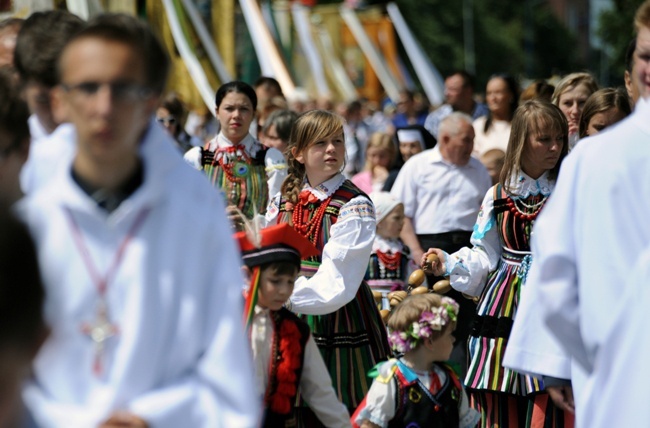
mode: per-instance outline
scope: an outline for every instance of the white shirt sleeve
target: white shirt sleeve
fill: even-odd
[[[302,395],[305,400],[321,422],[328,428],[348,428],[351,426],[349,413],[345,405],[339,401],[334,391],[330,375],[324,363],[320,353],[311,335],[310,335],[305,348],[304,362],[300,386]]]
[[[394,383],[392,379],[387,382],[381,382],[375,379],[372,384],[366,396],[366,405],[358,415],[355,423],[360,425],[365,419],[383,428],[386,428],[395,415],[395,402],[397,391]]]
[[[488,274],[496,268],[502,251],[494,210],[493,189],[489,189],[485,196],[471,237],[472,248],[465,247],[447,257],[446,264],[446,276],[450,277],[451,286],[455,289],[471,296],[479,296],[485,286]]]
[[[357,196],[341,207],[337,222],[329,229],[330,237],[322,252],[322,262],[315,275],[310,278],[300,277],[296,280],[295,287],[291,298],[292,310],[297,313],[315,315],[329,314],[339,309],[348,303],[354,298],[365,275],[375,237],[376,225],[373,204],[364,196]]]
[[[283,182],[287,175],[288,169],[286,160],[281,152],[274,148],[270,148],[266,151],[265,160],[265,164],[269,196],[269,200],[280,191]]]
[[[188,151],[183,155],[184,159],[187,163],[193,167],[198,170],[202,170],[201,160],[202,152],[202,147],[194,147]]]

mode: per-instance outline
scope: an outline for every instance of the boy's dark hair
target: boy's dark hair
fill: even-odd
[[[286,275],[295,276],[299,273],[300,269],[294,264],[290,262],[286,261],[280,262],[272,262],[264,264],[260,266],[260,273],[268,269],[271,269],[273,274],[278,275]]]
[[[6,207],[0,207],[0,351],[9,349],[21,351],[34,352],[46,330],[43,315],[43,304],[45,296],[40,274],[35,246],[26,227],[12,215]]]
[[[256,89],[261,86],[265,86],[273,88],[279,96],[284,96],[281,86],[275,78],[266,76],[260,76],[254,83],[253,87]]]
[[[5,69],[0,71],[0,129],[10,140],[1,147],[5,151],[11,148],[17,148],[21,143],[30,138],[30,133],[28,124],[29,112],[27,105],[16,89],[13,83],[13,78],[10,70]]]
[[[170,66],[170,62],[165,50],[147,23],[133,16],[117,13],[109,13],[97,16],[89,21],[86,26],[69,40],[68,44],[87,38],[96,38],[111,42],[121,43],[130,47],[135,53],[137,57],[143,59],[146,86],[157,94],[161,94],[166,84]]]
[[[82,28],[84,24],[83,20],[75,15],[65,11],[57,10],[42,12],[36,12],[25,20],[18,34],[14,54],[14,65],[23,83],[32,80],[51,88],[58,84],[58,78],[56,70],[58,59],[69,39]]]

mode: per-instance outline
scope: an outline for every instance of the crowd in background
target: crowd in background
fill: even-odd
[[[578,71],[556,79],[521,84],[511,75],[495,72],[482,89],[465,70],[446,75],[444,104],[432,107],[421,93],[402,89],[397,100],[358,99],[350,102],[285,95],[276,79],[264,76],[253,82],[227,81],[216,90],[214,114],[196,114],[174,93],[164,93],[169,61],[147,24],[125,15],[102,15],[87,23],[67,12],[53,11],[0,22],[0,230],[0,344],[1,388],[13,392],[0,399],[0,426],[53,427],[262,426],[425,426],[594,426],[613,417],[602,411],[598,419],[588,410],[597,404],[586,382],[612,382],[607,367],[618,367],[616,357],[594,351],[606,336],[632,348],[603,321],[596,339],[576,328],[572,337],[559,334],[560,306],[549,303],[551,277],[586,269],[571,242],[584,243],[563,224],[579,185],[589,187],[588,158],[605,170],[609,166],[596,154],[609,134],[644,142],[645,76],[650,38],[650,2],[640,7],[635,23],[638,35],[628,46],[624,88],[601,88],[591,73]],[[599,302],[585,309],[575,296],[586,291],[575,275],[567,280],[558,299],[577,308],[567,325],[590,322]],[[616,162],[612,183],[627,179],[624,162],[643,172],[644,150]],[[647,245],[643,228],[626,265],[633,265]],[[449,281],[444,298],[430,291],[441,281]],[[411,275],[420,272],[425,282],[420,296]],[[578,339],[586,344],[573,355],[565,345]],[[636,182],[637,192],[627,204],[643,198],[644,182]]]

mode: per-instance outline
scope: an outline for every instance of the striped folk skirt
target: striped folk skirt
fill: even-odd
[[[526,396],[518,396],[507,394],[484,391],[475,391],[469,390],[470,403],[471,407],[479,411],[481,418],[479,427],[508,428],[574,428],[574,416],[555,407],[548,394],[542,393]]]
[[[468,342],[470,363],[465,382],[472,406],[481,413],[480,427],[525,428],[535,427],[544,428],[573,428],[574,416],[557,408],[544,390],[542,379],[522,374],[504,367],[502,363],[511,329],[518,305],[521,291],[530,261],[529,253],[505,250],[497,268],[490,276],[478,305],[477,311]]]
[[[367,393],[372,382],[372,378],[368,377],[368,372],[377,364],[388,359],[390,354],[386,331],[369,286],[364,282],[360,287],[354,299],[349,303],[334,313],[320,316],[303,316],[304,320],[309,324],[315,341],[319,348],[332,379],[333,386],[338,397],[348,408],[352,413],[359,405]]]

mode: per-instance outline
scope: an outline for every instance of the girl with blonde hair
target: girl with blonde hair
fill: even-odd
[[[381,191],[388,176],[389,170],[394,163],[397,153],[397,148],[395,143],[390,135],[385,133],[377,132],[371,135],[366,148],[365,153],[366,160],[364,170],[358,173],[352,177],[351,181],[364,192],[368,194],[374,191]]]
[[[594,78],[591,74],[583,72],[569,74],[562,79],[556,86],[551,101],[554,105],[558,106],[565,116],[568,122],[569,128],[569,150],[573,148],[577,142],[579,137],[579,121],[586,102],[590,95],[598,90],[598,86]]]
[[[440,259],[432,265],[433,274],[450,276],[452,288],[478,298],[477,313],[468,343],[470,363],[465,382],[473,407],[481,412],[481,427],[504,426],[524,426],[573,427],[573,415],[556,407],[549,398],[541,378],[518,373],[503,366],[503,358],[531,262],[530,243],[532,226],[555,185],[561,162],[567,153],[568,139],[568,126],[565,117],[556,106],[542,100],[533,100],[525,103],[516,110],[500,180],[485,196],[471,240],[472,248],[464,248],[450,255],[438,249],[431,249],[424,254],[422,262],[432,252]]]
[[[265,216],[269,223],[288,223],[315,245],[321,255],[302,260],[300,274],[295,283],[294,291],[286,306],[296,313],[302,314],[309,325],[328,369],[339,398],[351,412],[357,407],[369,389],[371,381],[367,374],[370,369],[388,357],[389,349],[385,330],[370,289],[363,280],[375,236],[376,223],[373,205],[367,196],[341,174],[345,161],[345,147],[342,117],[324,110],[314,110],[302,114],[294,124],[288,149],[288,175],[283,184],[281,193],[274,198]],[[306,426],[320,426],[311,419],[308,411],[304,411],[303,420]]]

